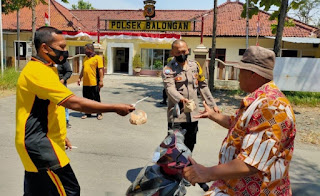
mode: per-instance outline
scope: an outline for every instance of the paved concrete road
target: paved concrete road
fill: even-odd
[[[160,78],[144,77],[135,77],[116,75],[107,75],[104,80],[105,85],[101,93],[102,101],[112,103],[133,103],[139,99],[149,95],[153,97],[137,105],[137,109],[141,109],[148,113],[148,123],[140,126],[134,126],[129,123],[129,117],[121,117],[115,114],[105,114],[103,120],[99,121],[94,117],[82,120],[78,112],[71,111],[71,120],[72,128],[68,130],[68,136],[74,146],[79,148],[68,152],[73,167],[82,189],[82,195],[89,196],[123,195],[138,171],[150,161],[154,150],[160,143],[166,135],[166,108],[157,104],[161,99],[162,86]],[[0,194],[6,196],[23,195],[23,168],[14,146],[15,128],[15,96],[0,98]],[[293,188],[298,195],[319,195],[319,193],[311,192],[319,190],[320,174],[320,153],[319,148],[297,144],[291,166],[291,176]],[[217,157],[221,142],[226,134],[226,130],[207,120],[200,120],[198,142],[195,148],[193,156],[198,162],[208,166],[216,164],[218,160]],[[201,189],[197,186],[187,188],[187,195],[203,195]],[[77,95],[81,96],[81,88],[73,84],[68,87]]]

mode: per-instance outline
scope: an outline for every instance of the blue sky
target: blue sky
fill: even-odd
[[[213,0],[156,0],[156,9],[209,9],[213,8]],[[143,0],[85,0],[86,2],[90,2],[94,8],[99,9],[141,9],[144,7]],[[77,4],[78,0],[68,0],[70,4],[66,4],[62,3],[62,4],[70,9],[72,4]],[[219,5],[227,1],[228,0],[218,0],[218,5]],[[239,1],[244,2],[244,0]],[[234,1],[236,0],[231,0]]]

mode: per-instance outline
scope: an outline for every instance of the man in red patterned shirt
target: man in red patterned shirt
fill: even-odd
[[[239,80],[241,89],[250,94],[242,100],[240,107],[235,116],[229,116],[215,112],[204,103],[205,110],[198,115],[197,118],[208,118],[216,122],[229,130],[227,135],[223,142],[219,155],[219,164],[212,167],[205,167],[196,163],[191,157],[190,160],[193,165],[184,169],[184,177],[193,184],[201,182],[206,182],[215,181],[210,189],[206,194],[211,196],[244,195],[252,196],[265,195],[273,196],[278,195],[292,195],[289,177],[289,165],[293,154],[295,133],[296,133],[294,113],[290,104],[286,97],[273,82],[273,69],[275,60],[275,56],[273,51],[257,46],[251,46],[246,51],[241,61],[237,67],[240,68]]]

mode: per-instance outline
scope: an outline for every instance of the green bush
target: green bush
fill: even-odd
[[[320,92],[303,92],[287,91],[283,91],[283,92],[286,96],[290,102],[291,104],[303,106],[309,106],[313,107],[320,106]],[[241,90],[228,90],[227,94],[230,96],[238,95],[241,96],[245,96],[248,94]]]
[[[14,89],[16,86],[17,82],[20,72],[15,71],[15,69],[13,68],[9,68],[4,71],[4,74],[3,79],[0,75],[0,90],[7,90]]]
[[[143,65],[141,61],[140,56],[141,55],[138,54],[134,55],[133,60],[133,66],[134,70],[136,68],[142,68],[142,64]]]
[[[161,60],[158,59],[154,61],[154,68],[159,70],[163,68],[163,64]]]

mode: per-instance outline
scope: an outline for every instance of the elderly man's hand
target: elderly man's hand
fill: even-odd
[[[220,109],[216,106],[214,108],[213,106],[213,110],[218,113],[221,113]]]
[[[214,115],[219,112],[220,112],[218,108],[216,107],[213,108],[215,109],[211,109],[205,102],[204,100],[203,103],[205,110],[199,112],[199,115],[193,117],[197,119],[202,118],[208,118],[212,120],[214,119]]]
[[[195,160],[190,157],[189,156],[189,161],[190,161],[192,165],[183,169],[183,175],[185,179],[189,181],[192,185],[195,185],[197,183],[203,183],[210,182],[211,180],[210,172],[210,168],[205,167],[202,165],[196,163]]]

